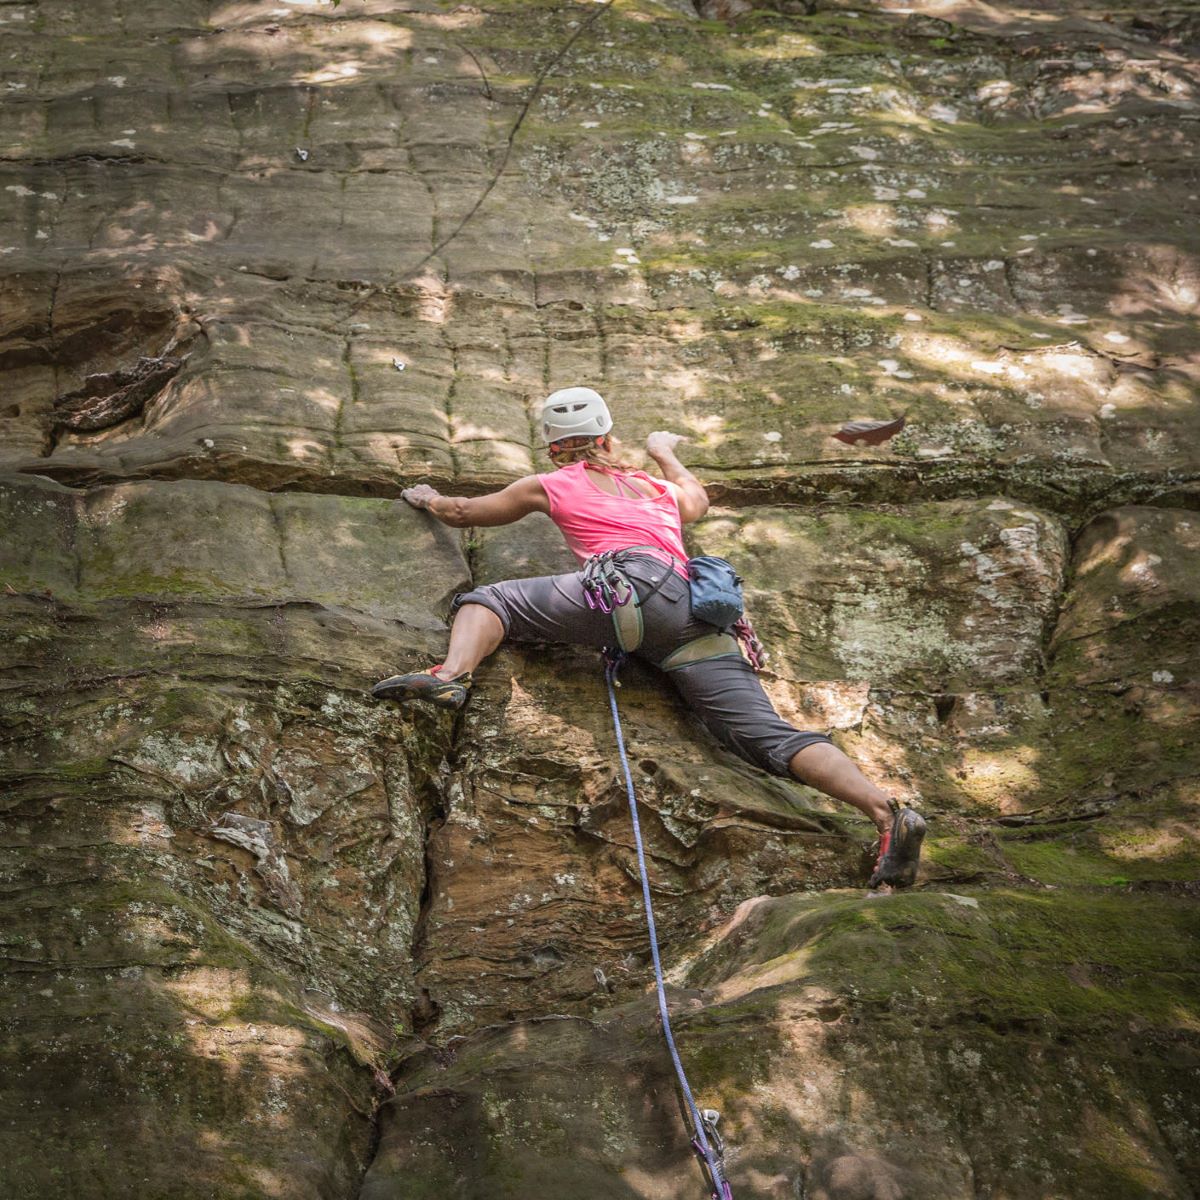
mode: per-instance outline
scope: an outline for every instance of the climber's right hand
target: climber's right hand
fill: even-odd
[[[663,454],[673,454],[675,446],[686,438],[681,435],[666,431],[656,431],[650,433],[646,439],[646,449],[651,456],[656,458]]]
[[[401,494],[402,499],[414,508],[423,509],[428,509],[434,500],[440,497],[440,493],[430,485],[422,484],[411,488],[404,489]]]

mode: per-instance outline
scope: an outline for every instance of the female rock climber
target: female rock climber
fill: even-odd
[[[864,812],[879,829],[879,851],[868,887],[902,887],[913,883],[925,826],[923,818],[873,785],[824,733],[798,731],[778,716],[751,666],[729,638],[708,658],[716,630],[691,615],[682,525],[698,520],[709,508],[705,489],[673,453],[682,436],[667,432],[650,433],[645,446],[666,479],[659,479],[621,463],[614,452],[611,415],[601,395],[587,387],[573,387],[554,392],[543,403],[541,428],[555,471],[524,477],[496,493],[475,498],[445,497],[426,484],[403,490],[403,500],[453,528],[504,526],[536,511],[552,518],[585,571],[489,584],[457,596],[446,661],[427,670],[385,678],[371,689],[375,697],[455,708],[465,703],[475,668],[507,639],[613,646],[614,617],[585,601],[587,563],[606,554],[636,591],[643,627],[637,656],[665,669],[690,709],[720,741],[747,760],[773,774],[796,779]]]

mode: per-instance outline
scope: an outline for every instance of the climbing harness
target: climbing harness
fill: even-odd
[[[644,634],[644,628],[641,607],[658,591],[669,576],[672,569],[664,564],[662,577],[644,595],[640,595],[618,560],[618,556],[631,552],[653,550],[653,547],[637,546],[598,554],[587,560],[582,570],[582,587],[585,601],[590,608],[612,615],[616,640],[621,651],[631,653],[640,647]]]
[[[658,591],[669,576],[671,568],[664,566],[664,572],[645,594],[640,594],[620,563],[619,556],[630,552],[655,551],[653,547],[635,546],[596,555],[586,561],[582,569],[582,590],[587,607],[612,615],[616,641],[621,651],[629,655],[639,648],[645,635],[641,608]],[[678,648],[657,664],[661,670],[668,671],[716,658],[744,655],[756,672],[762,671],[767,659],[767,654],[748,617],[741,611],[739,598],[738,617],[728,625],[728,632],[716,632],[704,635]],[[689,573],[692,563],[728,563],[717,559],[691,559],[689,563]]]
[[[605,678],[616,740],[627,793],[635,842],[650,944],[655,975],[660,1020],[692,1129],[691,1145],[711,1187],[711,1200],[733,1200],[732,1190],[724,1172],[724,1143],[716,1128],[720,1113],[715,1110],[698,1108],[689,1086],[671,1030],[637,804],[620,721],[615,691],[616,676],[625,654],[605,650]]]

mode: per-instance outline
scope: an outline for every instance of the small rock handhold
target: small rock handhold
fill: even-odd
[[[398,371],[404,371],[406,368],[406,363],[397,358],[392,358],[392,366]]]
[[[306,162],[309,157],[309,151],[303,148],[297,147],[295,151],[297,158],[302,162]]]
[[[846,423],[833,437],[849,445],[865,444],[874,446],[882,444],[900,432],[905,427],[906,417],[902,416],[893,420],[883,421],[854,421]]]

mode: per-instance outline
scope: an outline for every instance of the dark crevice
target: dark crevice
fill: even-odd
[[[393,280],[373,287],[352,306],[341,321],[349,321],[372,296],[387,289],[402,275],[413,276],[444,250],[477,214],[499,182],[508,164],[520,129],[540,94],[545,81],[564,59],[576,42],[585,34],[608,12],[616,0],[604,0],[600,7],[582,21],[565,42],[538,73],[506,137],[498,164],[478,197],[449,233],[439,238],[427,254],[411,267],[395,276]]]
[[[141,356],[132,367],[87,376],[82,387],[58,397],[54,403],[56,432],[95,432],[110,428],[140,414],[147,403],[162,392],[183,366],[187,356],[178,357],[165,354],[152,357]]]
[[[461,711],[455,715],[446,756],[437,772],[426,779],[419,796],[423,817],[423,884],[412,934],[411,955],[415,980],[419,975],[424,956],[429,914],[434,903],[435,867],[432,849],[433,841],[448,819],[452,782],[458,773],[460,744],[463,732],[463,717]],[[425,1045],[427,1036],[435,1030],[440,1016],[440,1006],[428,988],[418,985],[410,1013],[412,1036]]]
[[[1052,472],[1037,464],[1004,466],[984,464],[862,462],[837,464],[816,460],[810,463],[779,464],[798,473],[776,478],[753,477],[713,464],[689,463],[690,470],[707,477],[706,486],[711,502],[727,507],[784,506],[819,510],[867,505],[898,506],[914,503],[1004,496],[1060,517],[1076,531],[1105,510],[1138,503],[1200,512],[1200,471],[1120,472],[1058,466]],[[357,476],[349,469],[335,477],[302,466],[261,461],[233,453],[216,455],[197,446],[195,452],[164,464],[139,469],[137,480],[214,480],[254,487],[265,492],[289,492],[392,500],[415,481],[384,470]],[[80,489],[130,481],[130,475],[96,466],[59,463],[51,456],[26,469]],[[496,491],[496,483],[425,471],[419,480],[466,497]]]

